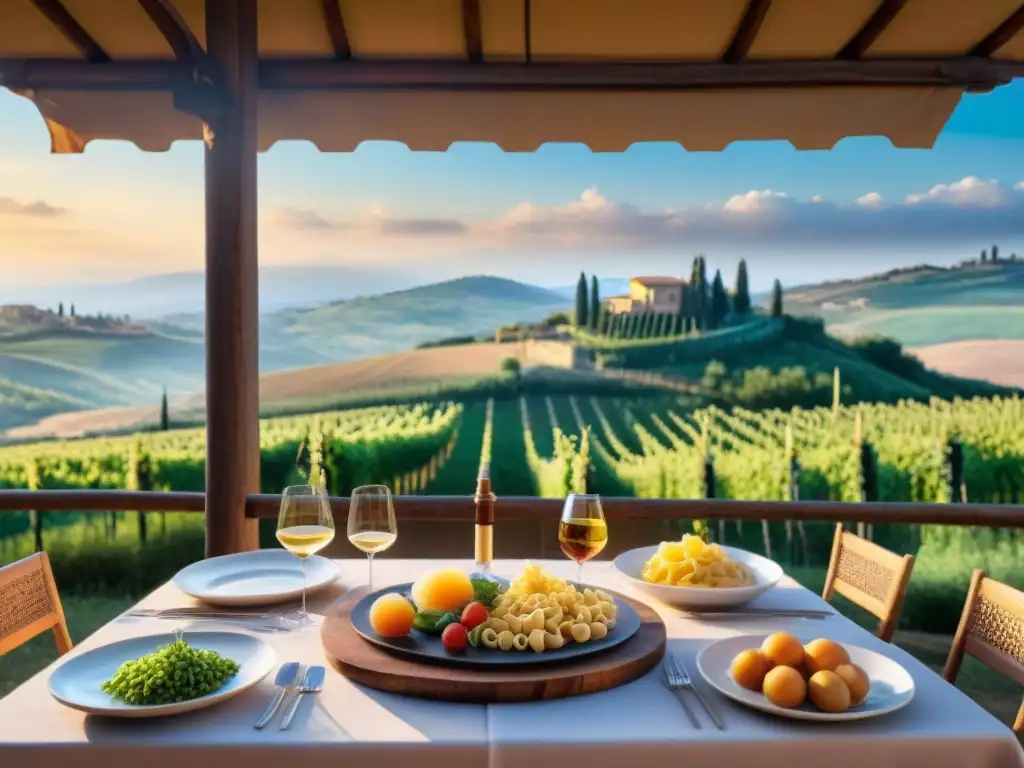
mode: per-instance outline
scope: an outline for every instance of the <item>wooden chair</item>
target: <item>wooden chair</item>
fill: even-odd
[[[1024,592],[985,576],[985,571],[974,570],[960,622],[943,673],[944,678],[951,684],[955,683],[965,652],[997,672],[1024,686]],[[1014,733],[1024,733],[1024,701],[1013,725]]]
[[[878,545],[845,531],[840,522],[837,526],[822,598],[830,602],[837,592],[880,619],[877,636],[887,642],[891,641],[899,620],[914,563],[914,555],[900,556]]]
[[[48,558],[44,552],[32,555],[0,569],[0,657],[47,630],[52,630],[59,656],[72,649],[72,643]]]

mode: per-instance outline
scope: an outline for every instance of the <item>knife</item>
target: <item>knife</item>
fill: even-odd
[[[274,680],[278,689],[264,714],[253,726],[257,729],[262,729],[271,721],[289,689],[299,684],[302,671],[302,665],[296,662],[291,662],[283,664]]]
[[[769,609],[748,609],[736,611],[683,612],[690,618],[711,620],[716,619],[747,619],[770,618],[803,618],[820,620],[836,614],[832,611],[828,611],[812,609],[804,610],[780,609],[775,610]]]
[[[305,694],[318,693],[322,690],[325,676],[325,668],[321,666],[313,666],[308,669],[300,687],[290,703],[284,715],[280,727],[281,731],[288,729],[295,715],[300,702]]]

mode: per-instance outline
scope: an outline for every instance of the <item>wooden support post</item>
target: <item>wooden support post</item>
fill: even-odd
[[[206,298],[206,403],[207,427],[206,486],[206,555],[210,557],[258,548],[257,522],[245,519],[246,494],[259,493],[258,310],[257,219],[257,119],[258,65],[256,0],[222,0],[206,4],[206,38],[209,53],[233,101],[233,107],[210,116],[205,124]]]

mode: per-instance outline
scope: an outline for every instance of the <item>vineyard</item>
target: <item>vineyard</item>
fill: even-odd
[[[311,460],[323,466],[332,493],[343,494],[358,484],[383,481],[400,493],[471,492],[478,463],[487,462],[498,493],[555,497],[585,487],[600,494],[646,498],[694,498],[706,495],[746,500],[787,500],[793,493],[793,462],[798,462],[800,498],[859,502],[863,497],[863,451],[871,451],[878,500],[951,502],[946,451],[952,439],[963,449],[962,481],[970,501],[999,503],[1017,500],[1024,484],[1024,399],[1001,398],[790,410],[688,409],[684,400],[667,397],[634,400],[571,396],[494,400],[465,406],[452,403],[387,406],[263,420],[260,428],[262,490],[272,493],[307,476]],[[190,429],[112,438],[30,444],[0,449],[0,488],[123,488],[198,491],[204,486],[204,430]]]
[[[1024,482],[1024,401],[1016,397],[793,410],[693,409],[685,395],[627,399],[603,396],[531,396],[462,404],[448,402],[366,408],[262,421],[261,485],[264,492],[277,492],[322,467],[331,493],[342,496],[357,485],[381,482],[404,494],[471,495],[479,465],[488,464],[495,494],[501,496],[534,495],[557,498],[582,489],[610,496],[694,498],[860,500],[947,502],[960,498],[993,503],[1020,501]],[[0,515],[0,562],[8,562],[42,547],[50,552],[59,581],[66,589],[136,594],[151,588],[202,553],[203,523],[200,514],[124,513],[49,513],[28,511]],[[204,486],[204,433],[200,428],[110,438],[28,444],[0,449],[0,488],[122,488],[198,491]],[[955,616],[970,569],[983,562],[993,576],[1015,581],[1024,541],[1018,532],[880,525],[867,532],[883,545],[918,554],[915,599],[906,611],[917,626]],[[831,526],[797,520],[792,523],[719,524],[710,534],[722,541],[763,552],[816,578],[830,552]],[[675,531],[692,529],[696,521],[666,521]],[[274,545],[271,524],[264,544]],[[949,461],[954,445],[959,460]]]

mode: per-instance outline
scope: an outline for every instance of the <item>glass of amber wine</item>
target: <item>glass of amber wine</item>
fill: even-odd
[[[560,546],[564,554],[578,564],[577,583],[582,589],[582,571],[583,563],[599,554],[606,546],[608,538],[607,525],[599,496],[592,494],[580,494],[572,493],[566,499],[559,525],[558,538]]]
[[[387,550],[397,540],[397,526],[391,492],[388,487],[381,485],[367,485],[355,488],[351,494],[347,530],[350,543],[361,551],[367,554],[368,562],[368,592],[373,592],[372,567],[374,554]]]
[[[306,578],[305,567],[307,558],[325,548],[335,537],[335,526],[324,486],[311,484],[286,487],[283,492],[276,534],[277,539],[286,550],[299,558],[302,577],[302,606],[300,611],[290,614],[287,619],[301,626],[308,626],[315,623],[306,610]]]

